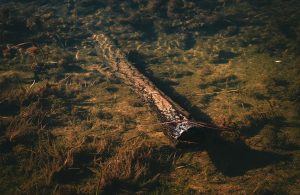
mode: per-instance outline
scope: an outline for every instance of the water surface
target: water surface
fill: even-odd
[[[299,194],[300,122],[299,118],[300,72],[299,11],[300,3],[295,0],[164,0],[142,0],[120,1],[97,0],[33,1],[2,1],[0,3],[0,89],[0,193],[5,194],[135,194]],[[126,55],[129,61],[156,84],[164,92],[199,121],[232,128],[234,132],[220,132],[209,136],[201,144],[185,147],[178,147],[164,135],[158,115],[112,72],[109,63],[99,53],[92,35],[105,33]]]

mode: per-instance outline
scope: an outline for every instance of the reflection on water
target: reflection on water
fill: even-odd
[[[300,134],[299,107],[300,84],[299,75],[300,52],[299,33],[300,3],[294,0],[164,0],[132,0],[128,1],[88,0],[43,1],[39,0],[15,1],[0,0],[0,92],[0,192],[4,194],[27,193],[60,193],[81,194],[85,193],[120,194],[147,193],[160,194],[197,194],[201,193],[248,194],[299,194],[299,138]],[[232,128],[233,132],[207,130],[205,138],[200,144],[186,146],[173,144],[162,132],[163,127],[156,112],[144,102],[119,78],[103,55],[99,54],[93,35],[105,33],[126,56],[129,61],[158,87],[199,121]]]

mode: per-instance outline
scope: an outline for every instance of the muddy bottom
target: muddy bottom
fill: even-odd
[[[212,0],[123,1],[90,0],[74,1],[8,1],[2,0],[0,4],[0,180],[0,194],[220,194],[300,194],[299,182],[300,178],[300,114],[299,97],[300,93],[299,64],[300,44],[299,1],[265,0],[222,1]],[[188,112],[192,118],[206,128],[196,129],[182,136],[183,142],[176,142],[164,134],[165,125],[155,109],[141,98],[113,69],[104,51],[99,53],[99,46],[92,37],[103,33],[125,54],[125,58],[170,98]]]

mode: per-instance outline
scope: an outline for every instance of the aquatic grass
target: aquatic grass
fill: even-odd
[[[18,2],[9,7],[4,1],[2,22],[14,28],[3,31],[0,38],[2,51],[1,56],[1,126],[0,139],[1,149],[1,192],[39,194],[91,194],[96,192],[145,193],[159,194],[164,193],[182,194],[195,193],[226,193],[230,194],[249,193],[283,193],[298,194],[297,181],[299,177],[297,164],[299,115],[298,97],[298,62],[296,42],[294,38],[289,38],[289,32],[292,36],[297,28],[296,13],[288,14],[297,8],[297,2],[272,1],[272,6],[255,1],[227,1],[222,3],[185,1],[182,7],[178,1],[153,1],[136,3],[124,2],[120,4],[113,1],[96,8],[88,5],[93,1],[77,3],[74,7],[59,3],[49,6],[45,4],[39,9],[33,9],[32,5],[38,1]],[[92,55],[94,47],[87,36],[100,30],[109,34],[124,51],[135,50],[144,55],[145,68],[158,79],[176,79],[171,88],[186,98],[185,103],[205,113],[218,125],[229,126],[239,129],[241,137],[230,141],[244,140],[249,147],[262,151],[270,151],[282,154],[291,153],[293,161],[286,161],[271,163],[245,171],[242,175],[231,177],[226,174],[216,159],[228,145],[218,148],[213,154],[211,148],[205,149],[195,147],[188,149],[159,149],[171,145],[161,132],[162,125],[149,109],[126,87],[111,74],[107,64],[102,63],[101,56]],[[25,51],[27,47],[9,51],[9,55],[4,56],[7,42],[11,46],[29,41],[36,43],[43,49],[44,57],[40,50],[36,56],[36,60]],[[154,22],[150,29],[157,32],[150,37],[138,27],[139,33],[131,26],[144,21]],[[234,150],[240,147],[237,143],[227,155],[222,156],[220,162],[225,167],[235,161],[235,156],[230,156]],[[186,153],[186,158],[176,161],[174,151]],[[225,59],[224,52],[232,52],[238,55]],[[42,28],[34,23],[39,21],[35,19],[36,15],[41,18]],[[192,44],[188,44],[188,34],[196,41]],[[225,81],[230,74],[236,76],[234,80]],[[278,25],[276,21],[278,9],[281,13]],[[105,116],[96,116],[100,113],[108,113],[113,117]],[[217,145],[221,141],[212,138],[211,142]],[[134,23],[134,17],[128,18],[129,14],[137,17],[139,21]],[[286,21],[295,26],[289,27],[281,22]],[[15,28],[23,30],[16,36]],[[248,162],[233,167],[238,169]],[[3,180],[16,182],[9,185]],[[224,137],[228,140],[231,135],[227,133]],[[200,171],[189,165],[197,165]],[[10,19],[4,18],[7,11]],[[43,65],[37,66],[35,60]],[[130,24],[122,23],[126,19]],[[199,85],[206,86],[200,90]],[[186,75],[187,71],[194,74]]]

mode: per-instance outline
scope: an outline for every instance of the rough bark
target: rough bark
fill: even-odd
[[[199,131],[196,123],[189,119],[188,113],[182,108],[174,102],[166,95],[160,90],[146,77],[142,74],[127,60],[125,56],[110,40],[105,34],[93,35],[94,40],[96,40],[98,44],[98,51],[107,61],[116,75],[118,77],[126,84],[130,86],[136,93],[155,110],[162,122],[166,127],[165,132],[169,137],[176,140],[180,140],[181,136],[185,133],[189,131],[197,129]]]

